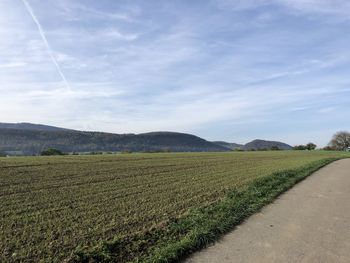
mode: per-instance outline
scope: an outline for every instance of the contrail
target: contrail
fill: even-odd
[[[52,49],[45,35],[45,33],[39,21],[35,15],[33,10],[27,0],[22,0],[22,1],[26,8],[28,12],[37,26],[38,30],[45,45],[47,49],[47,51],[58,72],[64,83],[68,91],[69,90],[70,92],[71,88],[64,74],[63,73],[59,64],[54,56],[53,50]]]

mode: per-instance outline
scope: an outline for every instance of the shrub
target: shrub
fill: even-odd
[[[49,148],[49,149],[42,151],[41,154],[43,156],[48,156],[59,155],[63,155],[65,154],[61,151],[57,149],[53,148]]]
[[[293,150],[315,150],[317,146],[317,145],[311,142],[305,145],[297,145],[293,147]]]
[[[330,146],[327,146],[323,148],[323,150],[328,151],[335,151],[336,149],[335,148]]]
[[[120,152],[123,154],[128,154],[132,153],[132,151],[128,149],[125,149]]]
[[[304,145],[297,145],[293,147],[293,150],[307,150],[307,147]]]
[[[88,154],[93,155],[102,155],[103,153],[104,152],[100,152],[96,151],[98,152],[93,151]]]
[[[241,148],[240,147],[232,149],[232,151],[242,152],[245,151]]]
[[[269,149],[275,151],[277,150],[281,150],[280,149],[279,147],[274,145],[275,146],[273,146]]]
[[[317,145],[311,142],[307,144],[306,147],[308,150],[315,150],[317,146]]]

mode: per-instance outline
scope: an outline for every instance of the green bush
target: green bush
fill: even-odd
[[[315,150],[317,146],[317,145],[311,142],[305,145],[297,145],[293,147],[293,150]]]
[[[308,150],[315,150],[317,146],[317,145],[311,142],[307,144],[306,147]]]
[[[269,149],[273,151],[279,150],[281,149],[277,146],[273,146]]]
[[[88,154],[90,155],[101,155],[104,153],[102,152],[97,151],[93,151]]]
[[[53,148],[49,148],[49,149],[42,151],[41,154],[43,156],[50,156],[59,155],[63,155],[65,154],[61,151],[57,149]]]
[[[293,147],[293,150],[306,150],[307,149],[305,145],[297,145]]]
[[[323,148],[323,150],[328,151],[335,151],[337,150],[333,147],[331,146],[327,146]]]
[[[244,150],[238,147],[238,148],[231,149],[233,150],[231,151],[241,152],[245,151]]]

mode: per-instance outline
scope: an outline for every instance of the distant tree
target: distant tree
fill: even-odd
[[[323,148],[323,150],[328,151],[333,151],[336,149],[330,146],[327,146]]]
[[[275,145],[271,147],[270,150],[274,151],[279,150],[281,149],[277,146]]]
[[[307,150],[315,150],[317,146],[317,145],[311,142],[307,144],[306,147]]]
[[[293,150],[305,150],[308,148],[304,145],[297,145],[293,147]]]
[[[7,156],[5,152],[1,151],[0,152],[0,157],[6,157]]]
[[[161,152],[167,153],[171,152],[171,149],[168,147],[163,147],[161,150]]]
[[[333,135],[333,136],[328,146],[329,146],[337,150],[343,151],[348,149],[350,146],[350,133],[346,131],[340,131]]]
[[[257,148],[257,151],[267,151],[269,149],[265,148]]]
[[[312,150],[316,149],[317,145],[313,143],[309,142],[311,143],[309,143],[306,145],[297,145],[293,147],[293,150]]]
[[[97,151],[93,151],[88,153],[90,154],[88,155],[102,155],[103,153],[104,152]]]
[[[62,155],[63,155],[65,154],[61,151],[57,149],[53,148],[48,148],[50,149],[47,149],[41,152],[41,155],[44,156]]]
[[[239,147],[232,149],[232,151],[239,152],[245,151],[241,148]]]

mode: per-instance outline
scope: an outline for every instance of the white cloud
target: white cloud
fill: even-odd
[[[323,114],[324,113],[328,113],[332,112],[336,110],[336,107],[325,107],[327,108],[322,108],[318,110],[318,112]]]
[[[87,5],[83,3],[76,2],[70,1],[58,1],[57,3],[64,15],[68,17],[69,20],[77,21],[81,20],[92,19],[106,21],[104,20],[117,21],[122,21],[130,23],[136,22],[136,17],[140,14],[141,10],[135,5],[131,6],[132,5],[126,6],[125,10],[121,10],[115,11],[117,10],[103,11],[99,10],[96,8],[92,8]]]
[[[115,28],[108,28],[110,29],[105,29],[100,32],[96,33],[102,37],[112,38],[117,39],[129,41],[135,40],[139,37],[138,34],[126,34],[122,33],[118,30]]]
[[[350,2],[346,0],[274,0],[278,3],[302,12],[308,13],[323,14],[340,15],[344,16],[349,17],[350,6]]]
[[[234,10],[239,11],[255,8],[260,6],[270,4],[268,3],[272,1],[264,0],[214,0],[218,5],[221,8],[230,8]]]
[[[27,63],[25,62],[10,62],[8,63],[0,64],[0,68],[12,68],[23,67],[27,65]]]
[[[272,10],[275,6],[285,7],[289,9],[290,11],[295,12],[307,14],[322,15],[326,15],[341,16],[344,18],[349,18],[350,4],[349,0],[214,0],[220,8],[231,8],[232,10],[239,11],[253,9],[257,9],[263,6],[268,7]]]
[[[59,74],[62,79],[63,82],[67,89],[67,90],[71,90],[71,88],[64,73],[63,72],[59,64],[54,55],[54,52],[49,43],[47,39],[44,31],[38,19],[34,13],[34,11],[30,5],[27,0],[22,0],[22,1],[37,27],[40,35],[45,45],[49,55]]]
[[[333,114],[338,112],[339,108],[330,109],[349,94],[347,79],[350,56],[347,45],[348,37],[337,33],[346,31],[330,26],[325,29],[294,16],[286,16],[284,8],[271,8],[271,1],[221,1],[221,5],[235,3],[235,15],[228,8],[217,10],[192,2],[180,4],[167,2],[158,10],[151,9],[147,2],[142,2],[138,8],[106,8],[99,1],[88,6],[84,1],[46,1],[52,8],[43,10],[44,2],[31,2],[50,42],[53,55],[70,81],[71,90],[65,90],[53,64],[47,54],[46,47],[28,15],[12,15],[20,19],[7,21],[6,27],[0,24],[0,54],[1,60],[0,83],[0,120],[9,122],[22,121],[52,124],[71,128],[117,132],[142,132],[156,130],[192,131],[197,130],[204,134],[207,126],[218,124],[218,139],[225,131],[221,124],[246,125],[259,122],[256,132],[260,133],[277,123],[289,124],[291,116],[303,114],[317,118],[323,113]],[[286,7],[289,12],[323,13],[303,1],[294,1],[273,0],[274,7]],[[14,1],[9,1],[0,14],[6,13],[6,6],[19,7]],[[260,6],[259,12],[241,12]],[[320,7],[327,9],[327,1],[321,1]],[[195,8],[186,8],[193,4]]]

